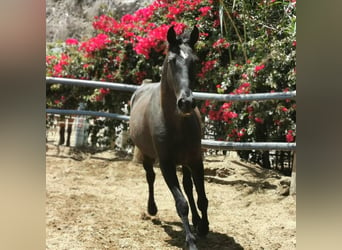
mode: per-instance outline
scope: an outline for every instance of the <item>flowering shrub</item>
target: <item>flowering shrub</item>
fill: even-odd
[[[93,25],[96,35],[82,42],[71,38],[64,43],[48,49],[46,60],[47,76],[63,77],[140,84],[146,78],[156,81],[160,81],[160,67],[163,62],[167,48],[166,35],[168,29],[172,24],[178,35],[187,28],[196,25],[200,31],[200,39],[196,45],[197,53],[201,62],[198,66],[198,76],[195,91],[237,94],[289,91],[296,88],[296,70],[295,66],[296,44],[296,0],[282,0],[278,1],[266,0],[256,1],[200,0],[156,0],[152,4],[133,13],[124,15],[119,21],[105,14],[95,18]],[[296,103],[291,100],[273,100],[262,102],[227,102],[223,103],[211,101],[199,102],[199,107],[208,124],[206,133],[216,139],[232,141],[295,141]],[[130,94],[115,92],[105,89],[95,89],[57,85],[52,85],[47,87],[47,107],[76,108],[79,101],[86,102],[88,110],[105,110],[111,112],[119,112],[122,105],[128,101]],[[251,152],[239,152],[242,157],[247,158],[251,157]],[[270,166],[265,154],[261,163],[265,166]],[[261,155],[268,152],[256,152]]]

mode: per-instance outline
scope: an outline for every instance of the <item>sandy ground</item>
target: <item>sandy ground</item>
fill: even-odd
[[[76,152],[70,148],[48,144],[46,156],[46,249],[177,249],[184,248],[184,235],[181,223],[174,206],[174,202],[157,166],[156,167],[155,197],[158,208],[157,216],[150,217],[146,212],[147,200],[147,187],[144,170],[141,165],[132,163],[130,158],[111,151],[97,153],[83,152]],[[208,215],[210,224],[210,231],[206,238],[198,240],[198,249],[279,249],[290,250],[296,248],[296,196],[286,196],[289,179],[275,172],[263,169],[258,166],[242,162],[231,153],[228,157],[220,156],[207,156],[204,161],[206,176],[206,190],[209,203]]]

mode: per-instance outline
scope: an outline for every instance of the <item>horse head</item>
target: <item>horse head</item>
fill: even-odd
[[[181,37],[177,37],[175,32],[173,26],[168,29],[167,38],[169,45],[167,60],[167,81],[170,88],[174,90],[175,97],[176,101],[176,106],[182,115],[189,115],[196,106],[193,100],[193,95],[191,89],[194,83],[196,74],[195,69],[195,64],[198,59],[194,52],[194,46],[197,41],[199,37],[199,32],[196,26],[193,29],[190,34],[185,32]]]

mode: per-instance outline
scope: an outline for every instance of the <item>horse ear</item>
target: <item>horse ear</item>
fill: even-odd
[[[174,26],[171,26],[168,31],[167,34],[167,39],[170,46],[174,46],[178,44],[177,42],[176,35],[174,28]]]
[[[199,37],[199,31],[197,27],[195,25],[191,33],[189,43],[190,47],[194,48],[195,43],[198,41]]]

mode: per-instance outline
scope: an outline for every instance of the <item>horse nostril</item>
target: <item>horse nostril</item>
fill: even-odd
[[[179,109],[183,109],[185,100],[182,98],[178,100],[178,107]]]
[[[190,112],[191,108],[195,107],[194,106],[194,103],[191,101],[184,98],[180,98],[182,99],[179,99],[178,103],[178,107],[181,111],[185,113]]]

